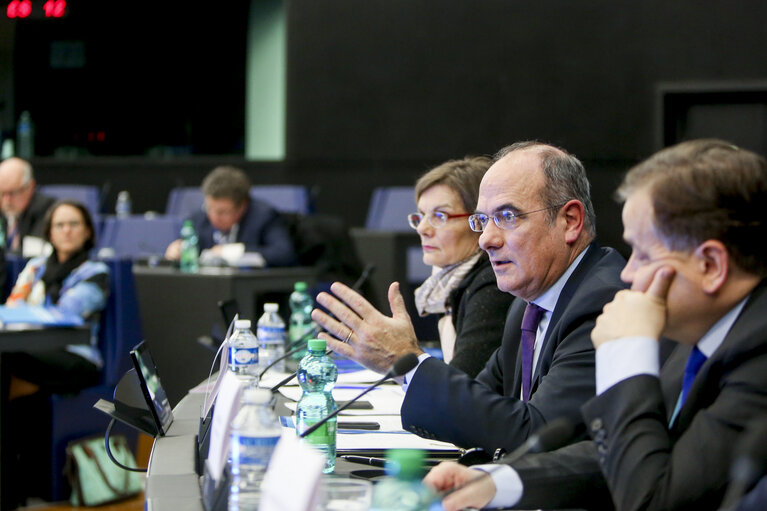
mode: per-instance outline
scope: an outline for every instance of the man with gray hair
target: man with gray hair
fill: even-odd
[[[0,208],[3,214],[2,222],[4,231],[6,235],[6,247],[9,252],[20,253],[23,247],[23,241],[26,236],[33,236],[44,239],[44,216],[49,207],[54,203],[55,199],[35,192],[35,181],[31,164],[20,158],[12,157],[0,162]]]
[[[561,416],[577,417],[580,406],[594,395],[594,351],[588,336],[601,309],[623,286],[618,275],[625,261],[615,250],[596,245],[594,217],[586,174],[579,160],[562,149],[536,142],[521,142],[502,149],[481,181],[476,212],[468,218],[472,229],[481,233],[478,245],[489,254],[499,288],[521,299],[514,301],[507,314],[502,342],[475,380],[420,350],[397,283],[393,283],[388,292],[393,316],[388,317],[375,310],[365,299],[340,283],[332,284],[332,294],[321,293],[316,300],[334,314],[334,318],[316,308],[311,316],[329,332],[320,335],[334,351],[379,372],[385,372],[395,360],[408,353],[418,354],[420,364],[404,378],[406,393],[401,412],[404,428],[424,437],[448,441],[463,447],[478,446],[491,453],[497,449],[513,450],[541,426]]]

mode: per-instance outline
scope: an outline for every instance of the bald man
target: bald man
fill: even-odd
[[[3,215],[2,219],[3,229],[6,235],[6,251],[13,253],[22,253],[24,236],[32,236],[43,238],[44,223],[43,219],[48,208],[56,201],[52,198],[35,192],[35,183],[32,167],[29,162],[19,158],[13,157],[0,162],[0,209]]]

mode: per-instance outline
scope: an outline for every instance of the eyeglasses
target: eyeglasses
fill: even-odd
[[[491,217],[496,225],[499,229],[509,230],[515,227],[517,218],[534,213],[558,208],[567,203],[563,203],[554,206],[521,213],[516,213],[509,209],[505,209],[494,213],[490,216],[482,213],[473,214],[468,217],[469,225],[473,232],[483,232]]]
[[[64,222],[57,222],[52,224],[51,227],[54,230],[60,231],[68,227],[73,230],[78,228],[83,225],[83,221],[76,221],[72,221]]]
[[[467,213],[463,214],[457,214],[453,215],[438,211],[434,211],[428,215],[424,215],[420,213],[412,213],[408,215],[408,223],[413,229],[417,229],[424,217],[425,217],[430,225],[435,228],[439,228],[446,224],[449,219],[468,217],[472,214]]]
[[[24,192],[28,187],[30,183],[26,183],[13,190],[5,191],[0,191],[0,197],[5,197],[14,198],[18,196]]]

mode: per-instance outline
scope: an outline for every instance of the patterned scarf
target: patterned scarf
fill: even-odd
[[[421,317],[431,314],[449,313],[448,309],[450,293],[455,289],[480,258],[482,251],[478,251],[464,261],[442,268],[434,266],[430,277],[419,287],[415,291],[415,305]]]

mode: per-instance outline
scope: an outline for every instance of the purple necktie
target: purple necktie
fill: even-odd
[[[538,324],[546,310],[532,303],[528,303],[524,313],[521,329],[522,351],[522,387],[523,401],[528,401],[530,397],[531,385],[533,369],[533,363],[535,343]]]

